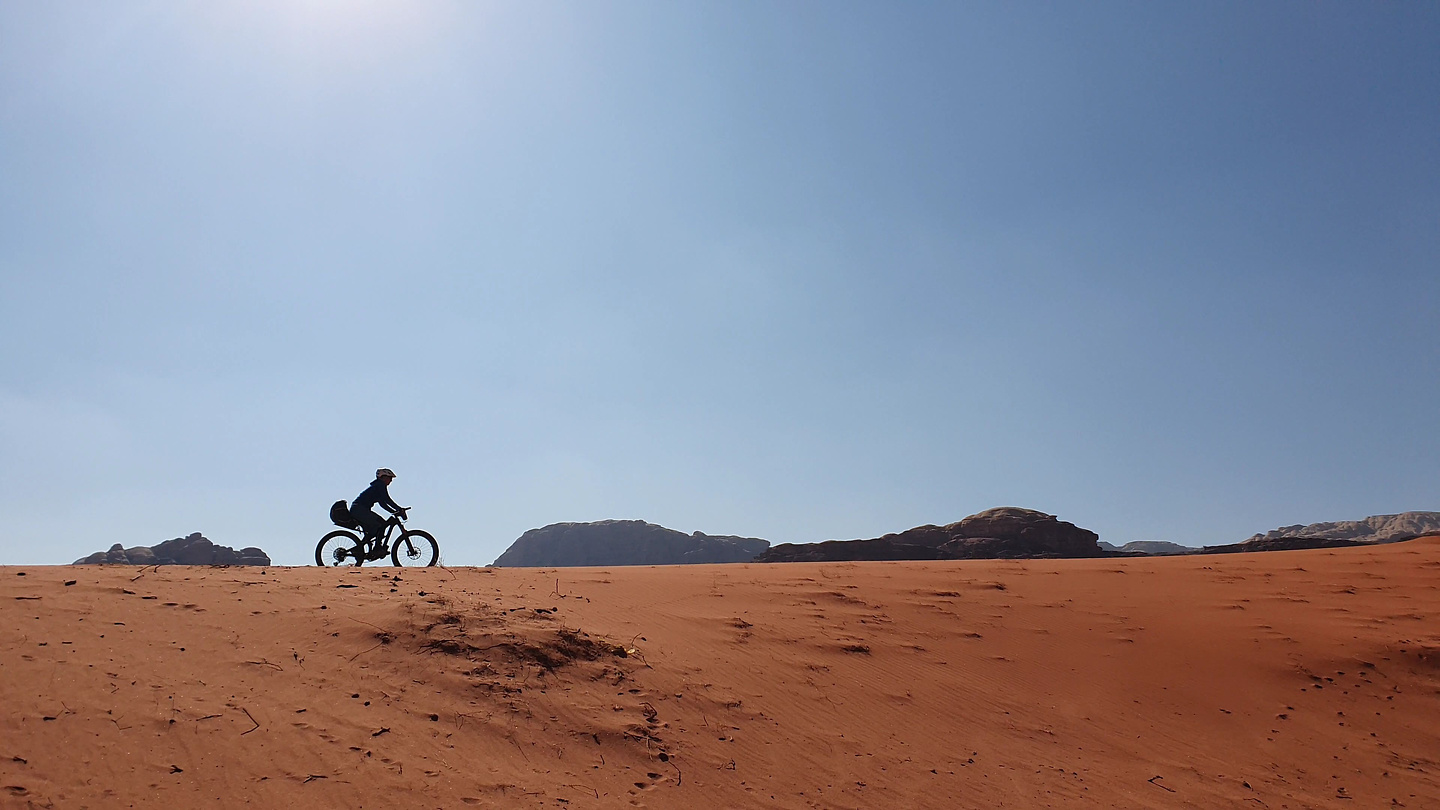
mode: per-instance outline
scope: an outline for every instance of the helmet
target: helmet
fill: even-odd
[[[391,470],[387,468],[379,468],[376,472],[376,478],[388,477],[392,479],[396,477],[395,473]]]

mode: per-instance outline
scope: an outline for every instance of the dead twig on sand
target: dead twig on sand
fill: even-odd
[[[522,755],[523,758],[529,763],[528,755],[520,745],[518,741],[512,736],[508,736],[509,741],[513,744]]]
[[[567,784],[563,786],[575,789],[581,789],[592,792],[597,800],[599,797],[598,790],[588,785],[574,784]]]
[[[254,725],[254,727],[246,731],[241,733],[241,737],[259,729],[261,726],[250,713],[246,708],[241,707],[241,711],[251,720]]]
[[[464,713],[456,712],[456,730],[463,729],[465,718],[479,722],[489,722],[491,714],[487,713],[481,718],[478,713]]]
[[[369,648],[368,648],[357,653],[348,659],[351,663],[352,662],[361,655],[372,651],[380,646],[383,646],[386,642],[382,641]]]
[[[661,751],[658,755],[658,757],[661,761],[669,764],[677,770],[677,780],[676,785],[677,787],[681,785],[683,781],[683,775],[678,766],[665,751]]]
[[[635,640],[649,641],[639,633],[633,636],[629,643],[622,648],[626,654],[625,657],[637,658],[646,668],[653,669],[644,655],[635,645]]]
[[[245,664],[269,667],[274,669],[277,671],[283,671],[283,667],[279,665],[264,659],[251,661],[244,661]]]
[[[1157,775],[1147,780],[1147,782],[1169,792],[1174,793],[1177,791],[1159,783],[1156,780],[1164,779],[1162,776]]]

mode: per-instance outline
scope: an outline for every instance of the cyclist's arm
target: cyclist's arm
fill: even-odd
[[[403,514],[405,510],[393,501],[388,493],[388,489],[381,490],[381,496],[378,502],[386,509],[393,514]]]

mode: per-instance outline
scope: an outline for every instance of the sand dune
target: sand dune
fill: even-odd
[[[0,803],[6,807],[662,807],[667,808],[1440,807],[1440,537],[1378,547],[1202,557],[553,569],[364,570],[83,567],[0,568]]]

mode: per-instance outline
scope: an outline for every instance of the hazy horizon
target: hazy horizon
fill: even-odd
[[[1044,510],[1121,546],[1136,539],[1216,546],[1283,526],[1440,508],[1440,6],[1416,4],[662,3],[405,3],[292,1],[0,5],[0,515],[0,564],[66,563],[112,545],[150,545],[198,530],[220,545],[261,547],[282,565],[309,561],[332,501],[358,495],[380,465],[399,473],[391,491],[455,564],[488,564],[525,530],[561,521],[641,519],[683,531],[797,542],[874,537],[1006,505]]]

